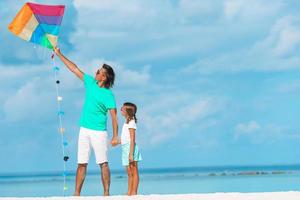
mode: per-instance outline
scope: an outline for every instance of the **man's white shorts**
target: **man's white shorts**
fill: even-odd
[[[108,149],[108,136],[106,131],[101,131],[88,129],[83,127],[80,128],[78,143],[78,164],[84,164],[88,163],[90,155],[91,149],[93,149],[95,154],[96,162],[96,164],[100,164],[108,161],[107,155]]]

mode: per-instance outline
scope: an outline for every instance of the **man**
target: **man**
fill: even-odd
[[[78,142],[78,164],[76,176],[76,183],[74,196],[80,196],[82,186],[85,178],[87,166],[89,160],[91,147],[94,151],[96,159],[96,163],[100,165],[102,182],[104,191],[104,196],[109,196],[110,178],[110,172],[108,164],[107,153],[108,148],[106,126],[108,110],[112,119],[113,135],[111,142],[112,146],[118,145],[118,129],[116,103],[113,94],[110,89],[114,83],[115,75],[113,70],[109,65],[105,64],[99,69],[97,71],[95,77],[93,77],[84,73],[72,62],[61,53],[60,49],[56,47],[54,50],[55,53],[71,72],[72,72],[80,79],[84,82],[86,92],[84,105],[80,120],[80,130]]]

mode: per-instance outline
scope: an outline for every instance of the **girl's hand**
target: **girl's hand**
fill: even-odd
[[[133,162],[134,160],[133,159],[133,155],[131,153],[129,156],[129,163]]]

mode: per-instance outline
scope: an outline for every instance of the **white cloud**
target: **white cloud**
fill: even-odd
[[[0,99],[3,104],[2,109],[5,121],[18,121],[30,119],[41,119],[48,120],[49,116],[56,112],[55,87],[54,72],[53,74],[52,64],[45,64],[39,65],[31,65],[19,67],[11,66],[1,66],[0,68],[2,72],[0,75],[2,81],[9,85],[9,87],[5,86],[3,89],[7,95],[1,95]],[[96,59],[84,64],[83,70],[89,74],[93,75],[100,66],[104,63],[110,64],[114,67],[116,75],[116,84],[119,88],[134,87],[142,87],[148,84],[150,77],[150,66],[141,67],[139,71],[127,68],[121,64],[116,62],[115,62]],[[61,67],[57,78],[60,80],[60,94],[68,99],[73,97],[77,101],[72,101],[73,106],[81,106],[84,95],[81,94],[84,90],[80,80],[61,63],[57,61],[57,66]],[[75,98],[79,96],[80,93],[80,98]]]
[[[264,142],[272,142],[277,137],[279,132],[281,132],[281,131],[278,126],[276,126],[272,124],[266,125],[262,125],[255,121],[250,121],[246,123],[240,123],[236,125],[235,129],[234,140],[236,141],[245,138],[254,144],[260,144]]]
[[[240,123],[235,126],[235,129],[234,140],[238,140],[242,138],[244,138],[248,139],[251,143],[256,144],[267,143],[271,143],[277,140],[291,138],[295,138],[299,140],[300,136],[297,132],[297,131],[293,130],[293,127],[288,127],[280,126],[276,124],[272,123],[263,124],[259,123],[253,120],[245,123]]]
[[[233,49],[237,43],[236,36],[247,35],[240,40],[241,44],[253,37],[260,31],[264,30],[277,19],[279,12],[284,8],[281,0],[273,2],[262,2],[258,0],[252,1],[249,7],[249,1],[244,0],[212,1],[201,1],[182,0],[176,3],[169,1],[152,2],[128,1],[125,7],[123,2],[119,0],[107,1],[92,1],[88,4],[81,0],[75,0],[74,3],[78,10],[78,28],[72,39],[73,42],[88,61],[98,55],[105,56],[109,54],[112,59],[121,62],[151,62],[162,59],[168,59],[193,55],[197,70],[206,73],[213,73],[217,71],[263,70],[274,70],[292,69],[298,66],[299,57],[284,59],[279,59],[275,56],[267,54],[270,50],[281,54],[287,51],[293,51],[297,45],[298,35],[294,29],[283,31],[282,36],[276,47],[268,47],[264,53],[264,48],[258,48],[242,45],[234,51],[229,51],[213,54],[213,58],[202,56],[210,53],[207,52],[217,52],[221,49],[228,48]],[[93,22],[92,27],[87,20],[96,16],[100,19]],[[251,44],[264,42],[260,37]],[[125,45],[127,50],[123,49]],[[202,23],[208,21],[209,23]]]
[[[187,147],[193,150],[195,150],[200,151],[198,150],[205,151],[214,150],[220,145],[220,141],[216,138],[208,138],[206,134],[206,137],[203,137],[192,141],[190,145]]]
[[[4,104],[3,108],[5,117],[4,121],[14,122],[15,121],[37,120],[42,121],[49,118],[49,114],[50,115],[58,111],[51,111],[51,105],[55,105],[55,99],[54,90],[51,94],[49,91],[49,88],[41,78],[34,78],[33,80],[26,83],[22,87],[17,90],[15,94],[9,97]]]
[[[279,12],[278,11],[283,7],[283,5],[282,1],[274,1],[270,2],[257,0],[251,0],[251,3],[247,0],[225,0],[224,3],[224,15],[227,20],[249,21],[266,20],[263,18],[272,17]]]
[[[203,17],[206,18],[218,16],[221,12],[222,10],[222,6],[221,1],[216,0],[204,1],[184,0],[180,0],[178,4],[177,13],[180,19],[181,18],[189,18],[189,20],[192,20],[201,21]]]
[[[298,18],[287,16],[277,21],[273,28],[269,37],[272,43],[272,38],[273,40],[273,51],[275,55],[283,56],[295,50],[298,45],[299,48],[300,40],[300,22]]]
[[[205,97],[194,95],[187,95],[185,98],[177,93],[169,93],[165,96],[155,97],[158,99],[155,104],[149,105],[150,109],[146,104],[144,111],[141,115],[146,131],[144,138],[147,138],[147,142],[153,145],[162,143],[167,141],[167,140],[175,137],[179,134],[192,134],[185,131],[195,126],[193,124],[197,123],[199,125],[205,123],[204,119],[208,118],[221,111],[224,107],[224,102],[217,98],[211,97]]]
[[[0,65],[0,69],[1,71],[0,75],[0,79],[4,81],[11,80],[25,80],[29,78],[29,76],[36,75],[42,72],[46,72],[48,70],[46,66],[38,66],[26,65],[26,64],[21,67],[11,66],[6,66]]]
[[[45,62],[39,65],[30,64],[25,64],[21,66],[0,66],[1,73],[0,78],[3,84],[2,85],[1,90],[6,92],[0,96],[1,108],[3,118],[2,120],[9,122],[23,122],[27,120],[37,120],[48,121],[54,119],[57,111],[56,102],[56,94],[54,74],[51,61],[50,63]],[[60,66],[60,70],[58,73],[58,80],[60,80],[60,97],[65,95],[68,97],[70,93],[79,89],[81,85],[75,76],[68,71],[64,66]]]
[[[113,11],[115,10],[129,12],[135,11],[140,9],[139,8],[140,1],[134,0],[130,0],[126,2],[126,5],[124,5],[124,1],[120,0],[112,0],[108,1],[104,0],[90,0],[88,3],[84,0],[74,0],[74,2],[75,6],[79,9],[84,9],[99,10],[104,11],[102,10]]]
[[[297,81],[292,81],[280,84],[279,86],[278,84],[277,91],[278,91],[282,93],[297,92],[299,92],[300,90],[300,80],[295,80]]]
[[[45,65],[30,65],[24,64],[22,67],[20,66],[6,65],[8,66],[0,65],[1,74],[0,75],[1,84],[2,83],[0,87],[2,92],[0,95],[0,102],[2,106],[0,107],[1,112],[3,112],[4,106],[7,102],[10,97],[16,94],[17,93],[15,92],[28,83],[33,79],[33,77],[37,78],[38,77],[45,77],[47,73],[47,70],[50,70],[52,73],[51,67],[49,68]],[[5,114],[1,113],[1,117]],[[24,98],[20,98],[21,101]],[[44,80],[46,79],[41,79]]]
[[[224,2],[224,12],[225,16],[227,19],[231,19],[233,18],[240,12],[242,5],[243,2],[240,0],[228,0]]]
[[[297,45],[299,44],[300,40],[300,29],[296,30],[295,30],[289,29],[291,30],[285,30],[280,33],[280,37],[278,42],[275,48],[274,49],[274,53],[278,55],[283,55],[288,53],[294,50]]]
[[[170,59],[175,56],[187,55],[191,52],[199,51],[199,49],[207,49],[199,39],[203,34],[211,36],[207,31],[205,26],[200,27],[195,25],[204,21],[217,18],[215,14],[221,13],[221,5],[216,9],[214,3],[219,1],[207,1],[199,2],[182,0],[175,5],[169,1],[159,1],[141,2],[132,1],[126,2],[126,7],[122,1],[108,1],[102,4],[102,1],[93,2],[87,6],[85,1],[76,0],[75,3],[79,13],[77,27],[77,31],[73,36],[72,41],[86,58],[88,60],[100,55],[105,57],[108,54],[113,55],[113,60],[124,61],[152,61],[163,58]],[[92,26],[88,20],[96,17],[100,19],[94,21]],[[208,40],[214,42],[214,39],[207,39],[204,43]]]
[[[300,67],[300,57],[297,53],[297,49],[300,48],[300,25],[299,21],[296,17],[287,16],[280,18],[274,23],[266,37],[254,43],[249,47],[242,47],[234,51],[219,54],[214,56],[214,58],[208,57],[200,58],[184,70],[187,72],[193,73],[196,71],[205,74],[222,73],[226,72],[233,73],[243,71],[256,71],[260,72],[273,71],[285,71],[299,69]]]
[[[88,62],[81,64],[83,67],[78,66],[85,72],[93,76],[94,76],[96,71],[105,63],[111,65],[114,70],[116,77],[115,81],[115,85],[119,87],[134,86],[143,86],[149,83],[151,77],[150,72],[151,66],[147,65],[148,66],[141,66],[139,71],[130,68],[118,62],[106,60],[104,59],[95,59]]]
[[[250,134],[257,131],[261,129],[261,126],[255,121],[251,121],[247,123],[241,123],[237,125],[235,129],[238,135],[239,134]]]
[[[101,32],[110,29],[115,28],[114,30],[126,27],[132,26],[131,28],[141,27],[140,25],[144,26],[145,24],[152,23],[150,19],[159,17],[160,12],[158,11],[169,6],[167,2],[163,1],[159,2],[149,2],[143,1],[143,2],[135,0],[126,1],[126,5],[124,5],[124,2],[120,0],[102,1],[93,1],[88,3],[82,0],[75,0],[74,3],[79,12],[79,25],[81,26],[85,25],[85,22],[92,17],[98,16],[100,20],[93,21],[93,26],[86,26],[90,30],[97,28]],[[164,11],[168,12],[168,8]],[[96,26],[101,25],[103,26]],[[80,29],[77,30],[81,31]]]

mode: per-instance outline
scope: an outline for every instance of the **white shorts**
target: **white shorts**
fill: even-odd
[[[78,142],[78,164],[87,164],[89,161],[90,154],[91,150],[91,147],[94,151],[96,160],[96,164],[100,164],[106,162],[108,162],[107,151],[108,153],[108,136],[106,131],[101,131],[88,129],[83,127],[80,127],[79,137]]]

